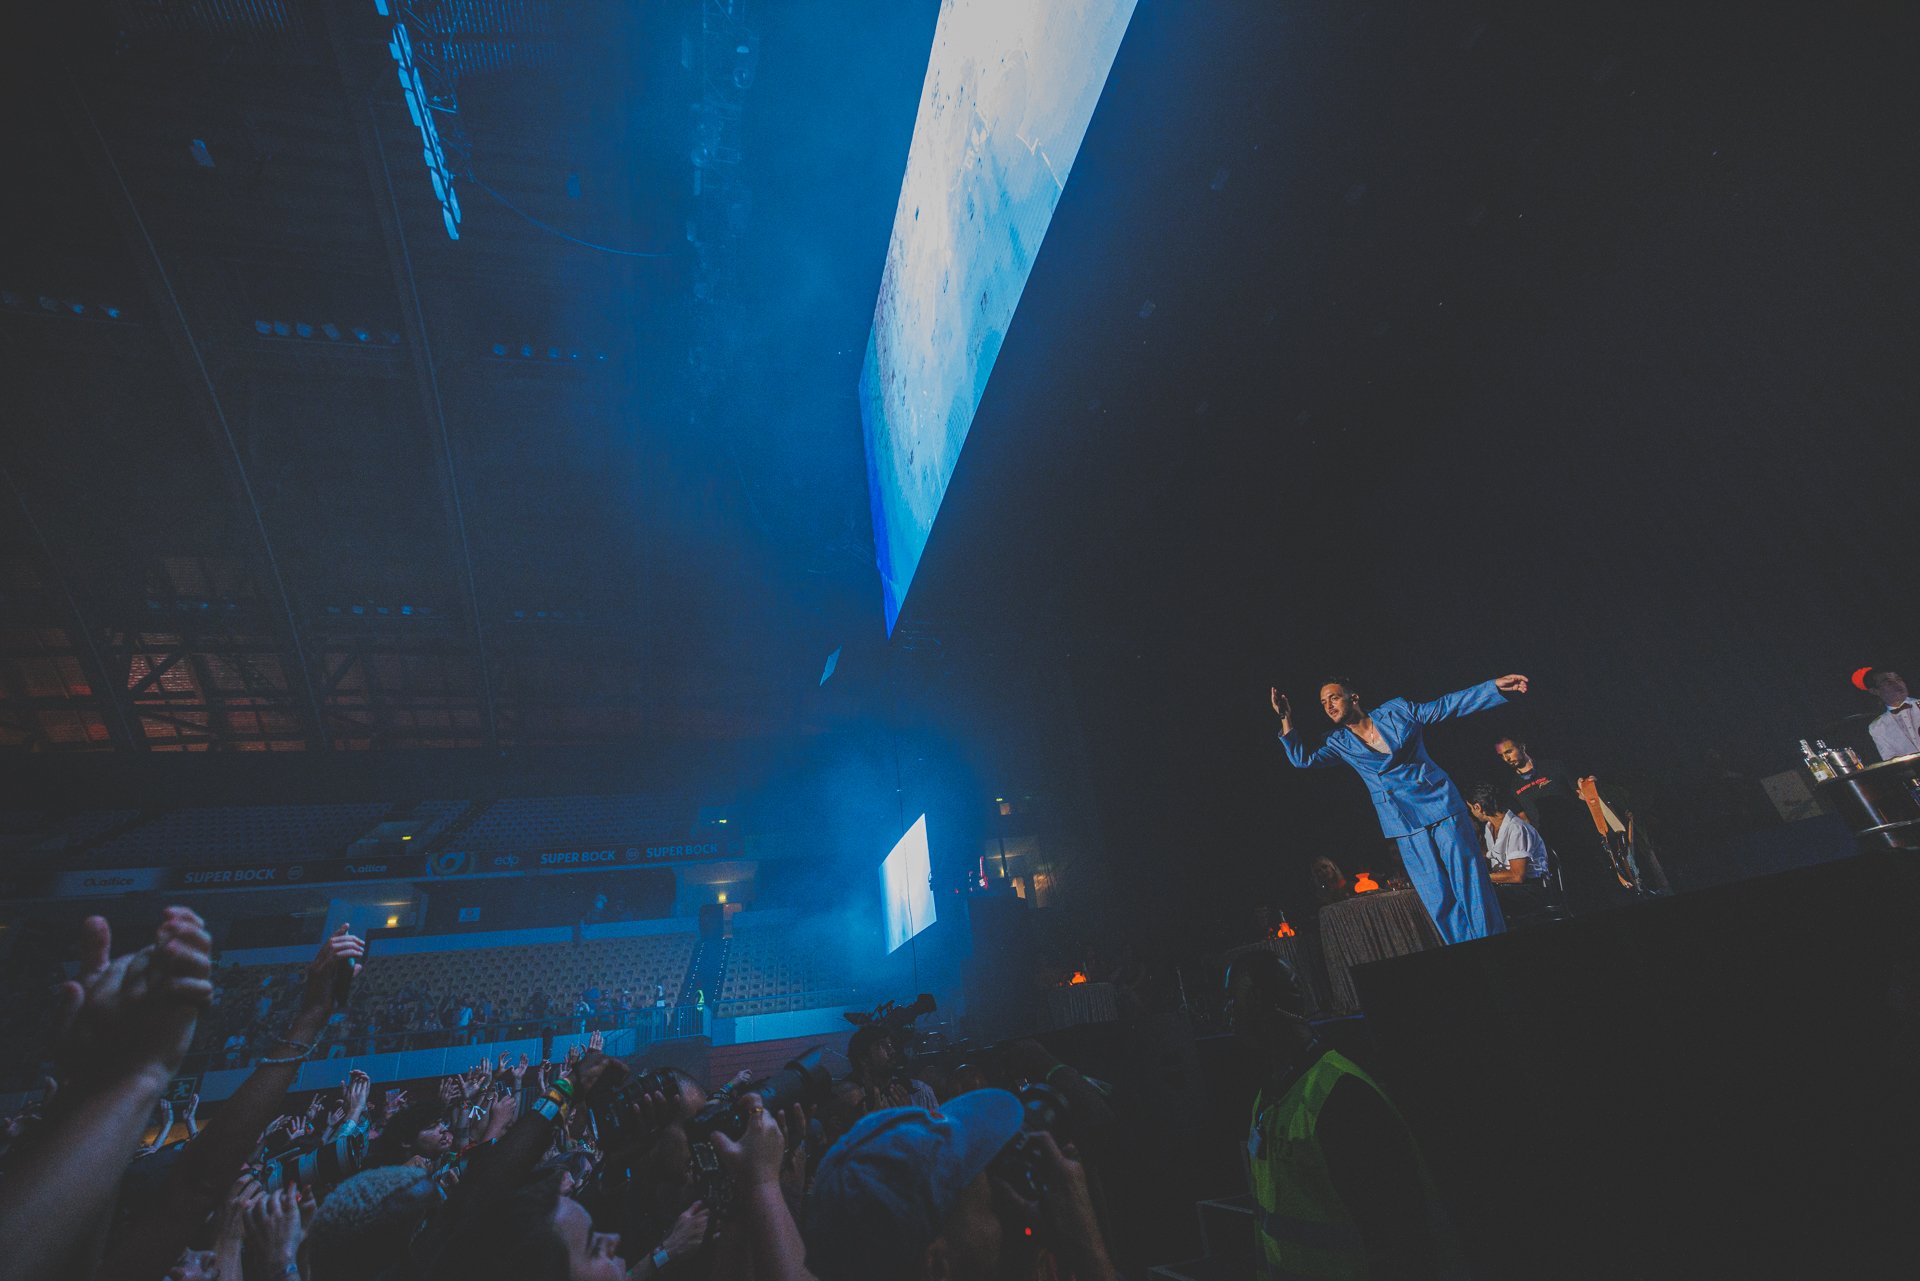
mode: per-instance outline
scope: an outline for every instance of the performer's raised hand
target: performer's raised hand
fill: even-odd
[[[1281,731],[1283,735],[1291,732],[1291,712],[1289,699],[1278,691],[1277,687],[1270,687],[1270,700],[1274,711],[1281,719]]]
[[[1527,693],[1529,686],[1529,679],[1523,675],[1514,674],[1499,677],[1494,680],[1495,687],[1502,693],[1510,695]]]

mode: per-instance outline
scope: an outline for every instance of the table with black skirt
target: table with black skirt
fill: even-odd
[[[1327,1013],[1358,1013],[1359,1004],[1351,973],[1354,966],[1442,946],[1441,940],[1427,911],[1413,889],[1374,891],[1321,907],[1317,921],[1327,983]]]

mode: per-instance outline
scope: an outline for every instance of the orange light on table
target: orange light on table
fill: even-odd
[[[1353,885],[1353,892],[1357,894],[1375,891],[1380,888],[1379,883],[1372,878],[1370,872],[1362,871],[1357,876]]]
[[[1077,985],[1084,984],[1088,982],[1087,976],[1084,972],[1076,970],[1068,980],[1066,985]]]
[[[1283,920],[1273,928],[1272,935],[1276,939],[1296,936],[1296,932],[1289,922]]]

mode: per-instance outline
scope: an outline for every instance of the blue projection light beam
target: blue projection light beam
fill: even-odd
[[[887,632],[891,635],[1017,304],[1131,17],[1137,0],[945,0],[939,16],[860,382],[860,398],[878,567],[883,589]]]
[[[888,954],[893,952],[937,920],[937,912],[931,886],[931,867],[925,815],[923,814],[898,841],[879,869],[882,886],[884,922]]]

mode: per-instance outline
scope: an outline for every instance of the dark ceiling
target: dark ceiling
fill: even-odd
[[[1262,708],[1269,680],[1304,694],[1332,670],[1376,694],[1433,694],[1512,669],[1539,681],[1517,722],[1573,761],[1679,788],[1709,746],[1756,774],[1789,767],[1795,741],[1862,709],[1843,682],[1860,662],[1915,662],[1906,551],[1920,276],[1915,98],[1904,62],[1920,11],[1870,3],[1142,2],[1028,285],[891,649],[882,643],[853,392],[937,6],[810,0],[749,8],[760,56],[733,133],[741,161],[692,194],[698,88],[682,60],[701,5],[416,5],[495,60],[458,77],[463,236],[448,241],[367,5],[123,4],[8,82],[13,207],[33,229],[4,246],[8,504],[2,733],[22,748],[514,745],[745,737],[873,718],[967,739],[983,781],[1067,769],[1103,817],[1115,877],[1160,866],[1169,847],[1228,849],[1195,892],[1270,864],[1274,832],[1371,832],[1358,788],[1280,770]],[[1462,783],[1493,767],[1483,726],[1439,741]],[[256,335],[255,320],[365,325],[376,342]],[[206,30],[207,14],[297,13],[272,31]],[[932,653],[899,714],[879,677]],[[199,14],[172,34],[128,18]],[[824,657],[844,646],[839,676],[815,693]]]
[[[863,466],[851,395],[933,21],[927,4],[846,27],[847,5],[420,0],[405,11],[461,203],[460,239],[449,239],[386,43],[393,25],[369,0],[119,0],[58,18],[12,11],[19,65],[7,78],[10,235],[0,250],[7,434],[0,624],[0,744],[34,751],[486,747],[766,734],[850,626],[872,621]]]

